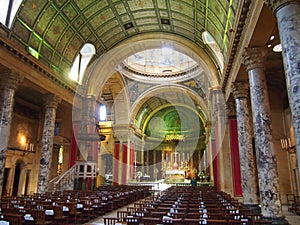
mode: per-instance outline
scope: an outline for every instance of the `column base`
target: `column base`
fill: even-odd
[[[261,214],[261,207],[257,204],[244,204],[244,206],[245,206],[249,209],[253,211],[253,213],[257,214]]]
[[[272,225],[276,224],[277,225],[289,225],[289,222],[285,219],[284,215],[283,217],[263,217],[261,218],[268,221],[272,221]]]

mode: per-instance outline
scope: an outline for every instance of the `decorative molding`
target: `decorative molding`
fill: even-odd
[[[71,87],[65,80],[61,80],[57,74],[56,75],[54,71],[50,71],[50,69],[45,67],[44,65],[39,65],[33,57],[23,50],[22,49],[18,49],[14,44],[10,43],[12,41],[8,39],[7,39],[2,36],[0,36],[0,46],[4,47],[9,53],[13,55],[21,61],[36,70],[41,74],[47,77],[52,81],[65,89],[70,92],[74,94],[76,90],[76,86]],[[0,29],[3,29],[2,25],[1,27],[0,25]]]
[[[251,0],[245,0],[241,12],[240,21],[239,19],[238,25],[236,29],[235,39],[234,39],[230,53],[229,58],[228,57],[226,68],[223,70],[225,71],[223,80],[222,85],[222,90],[224,91],[226,87],[229,76],[231,72],[233,66],[233,62],[236,56],[238,48],[238,46],[240,42],[243,30],[246,23],[246,20],[250,10],[249,11],[250,8]]]

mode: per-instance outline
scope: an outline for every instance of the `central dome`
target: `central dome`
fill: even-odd
[[[124,62],[124,63],[128,68],[140,73],[161,74],[163,73],[166,74],[178,73],[189,70],[197,65],[195,61],[188,56],[172,49],[173,48],[167,47],[162,48],[152,49],[142,51],[128,57]]]
[[[182,81],[200,74],[201,70],[198,65],[193,59],[186,55],[169,47],[164,47],[162,48],[158,48],[150,49],[138,52],[130,56],[123,61],[122,67],[122,71],[125,76],[141,81],[148,82],[161,82],[165,81],[168,82],[173,81],[175,82]]]

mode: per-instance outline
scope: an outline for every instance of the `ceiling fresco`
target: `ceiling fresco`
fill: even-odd
[[[92,43],[96,48],[96,57],[100,56],[122,41],[132,36],[144,33],[153,32],[164,32],[176,34],[192,41],[204,49],[204,43],[202,37],[203,31],[207,31],[214,37],[224,56],[226,57],[232,33],[229,31],[234,25],[238,7],[244,1],[232,0],[129,0],[103,0],[99,1],[91,0],[53,0],[49,1],[33,0],[25,0],[21,5],[12,24],[11,31],[11,38],[21,43],[26,50],[31,52],[38,59],[51,68],[63,75],[67,76],[75,58],[84,43]]]

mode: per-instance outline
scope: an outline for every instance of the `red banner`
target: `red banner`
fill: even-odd
[[[127,145],[125,144],[123,144],[123,154],[122,159],[123,157],[122,162],[122,184],[126,184],[127,176],[127,150],[128,152]]]
[[[113,160],[113,185],[117,185],[118,183],[118,179],[119,173],[118,175],[119,168],[118,170],[119,164],[119,153],[120,145],[119,143],[115,143],[114,155]]]
[[[242,196],[242,190],[241,177],[240,160],[239,153],[238,140],[237,121],[236,119],[230,119],[229,121],[230,137],[230,141],[232,160],[233,177],[234,191],[234,195],[237,196]]]

